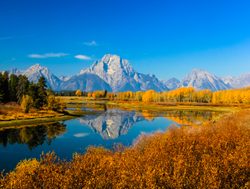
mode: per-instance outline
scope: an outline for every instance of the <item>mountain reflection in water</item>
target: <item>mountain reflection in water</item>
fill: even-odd
[[[105,111],[100,115],[91,115],[80,118],[80,123],[86,125],[88,125],[92,130],[100,135],[104,139],[114,139],[119,137],[119,136],[127,134],[128,130],[137,122],[145,120],[145,119],[140,113],[133,111],[126,111],[115,109],[109,109]]]
[[[137,122],[146,120],[149,121],[153,121],[157,117],[164,117],[168,120],[174,121],[177,125],[185,125],[200,124],[203,122],[212,120],[212,119],[217,113],[213,112],[197,111],[168,111],[163,113],[155,112],[144,110],[138,112],[134,111],[129,111],[117,109],[109,109],[98,115],[89,115],[79,119],[81,124],[89,126],[94,132],[99,134],[103,139],[113,139],[117,138],[122,135],[126,135],[131,127]]]

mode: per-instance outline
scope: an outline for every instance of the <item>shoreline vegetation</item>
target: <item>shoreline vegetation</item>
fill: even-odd
[[[216,122],[205,123],[201,126],[190,126],[176,127],[174,126],[163,133],[157,133],[150,135],[143,135],[137,139],[135,143],[130,147],[125,147],[121,145],[115,146],[113,150],[108,150],[101,147],[90,147],[85,154],[74,154],[73,159],[69,161],[60,160],[54,153],[42,154],[40,159],[33,159],[21,161],[12,172],[8,173],[0,178],[0,188],[84,188],[161,188],[207,188],[208,186],[212,188],[248,188],[250,184],[249,176],[250,172],[250,160],[249,156],[250,140],[250,110],[241,110],[222,117]]]
[[[118,107],[123,109],[132,110],[147,110],[152,112],[157,111],[185,110],[196,111],[200,111],[229,112],[227,113],[239,111],[243,109],[249,109],[250,105],[236,105],[238,104],[230,105],[219,105],[200,103],[145,103],[139,102],[117,101],[110,101],[106,99],[100,99],[98,100],[85,97],[57,97],[62,102],[66,104],[66,107],[70,108],[71,107],[76,108],[76,110],[66,110],[62,112],[57,112],[50,110],[31,110],[30,113],[22,113],[20,108],[18,105],[14,104],[1,105],[0,112],[3,108],[6,113],[4,114],[0,114],[0,128],[5,127],[13,126],[32,125],[40,123],[51,123],[71,119],[78,116],[82,116],[88,114],[95,112],[84,111],[80,108],[86,106],[89,107],[95,107],[95,104],[104,105],[112,107]]]
[[[207,103],[185,102],[148,102],[148,103],[132,101],[112,100],[105,98],[100,98],[98,99],[90,97],[64,96],[57,96],[56,99],[61,103],[65,104],[65,108],[77,108],[74,110],[65,110],[61,112],[57,112],[52,110],[39,110],[31,109],[29,113],[23,113],[19,105],[14,103],[6,104],[1,104],[0,112],[5,112],[0,114],[0,128],[12,126],[32,125],[40,123],[51,123],[71,119],[78,116],[82,116],[91,113],[88,111],[84,111],[80,109],[83,107],[96,107],[96,105],[104,105],[110,107],[118,107],[123,109],[132,110],[147,110],[152,112],[157,111],[185,110],[196,111],[200,111],[229,112],[227,113],[239,111],[245,109],[250,109],[250,104],[217,104]]]
[[[58,112],[50,110],[37,110],[33,109],[28,113],[23,113],[18,105],[11,103],[13,104],[8,104],[2,105],[1,104],[0,113],[3,108],[5,113],[6,114],[0,114],[0,130],[4,128],[12,126],[16,127],[21,126],[27,126],[45,123],[52,123],[60,121],[68,120],[77,117],[89,114],[94,114],[95,112],[84,111],[79,109],[73,110],[65,110],[61,112]]]

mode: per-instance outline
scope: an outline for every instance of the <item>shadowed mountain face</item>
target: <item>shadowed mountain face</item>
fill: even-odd
[[[126,111],[115,109],[110,109],[100,114],[102,115],[93,115],[85,116],[84,118],[80,118],[80,123],[87,125],[95,132],[101,135],[102,138],[107,140],[110,139],[114,139],[119,137],[119,136],[127,134],[130,128],[137,122],[145,120],[145,118],[139,113],[137,113],[133,111]]]
[[[86,73],[79,75],[71,77],[71,78],[61,83],[61,85],[60,89],[65,90],[75,90],[80,89],[85,91],[89,91],[102,90],[112,91],[112,90],[108,83],[107,83],[98,76],[94,74]]]
[[[180,81],[178,79],[173,77],[173,78],[170,79],[166,81],[163,81],[165,85],[166,85],[168,89],[172,90],[176,89],[180,87]]]

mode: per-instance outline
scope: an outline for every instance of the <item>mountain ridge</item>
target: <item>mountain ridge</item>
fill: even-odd
[[[56,91],[65,90],[76,90],[78,89],[86,91],[103,90],[116,92],[123,91],[143,91],[151,89],[157,91],[161,91],[172,90],[181,87],[193,87],[199,90],[204,89],[209,89],[213,91],[235,88],[245,87],[250,85],[250,74],[244,74],[238,77],[226,77],[222,78],[202,69],[194,69],[181,80],[174,78],[165,81],[161,81],[156,77],[157,76],[136,72],[127,59],[124,59],[118,55],[106,54],[101,59],[94,62],[90,67],[80,70],[78,74],[71,76],[63,76],[59,78],[55,75],[46,67],[44,67],[39,64],[35,64],[24,71],[20,71],[16,69],[13,69],[9,72],[18,75],[23,74],[27,76],[30,81],[37,82],[40,77],[45,77],[48,87]]]
[[[194,88],[199,90],[204,89],[210,89],[211,91],[215,91],[228,89],[232,87],[228,85],[223,82],[222,79],[215,75],[207,71],[200,69],[193,69],[192,71],[185,76],[182,80],[180,84],[181,87],[194,87]]]
[[[95,62],[93,65],[88,68],[84,69],[80,71],[80,74],[86,73],[90,73],[98,75],[99,77],[109,84],[114,92],[121,91],[126,91],[130,90],[133,91],[153,89],[157,91],[162,91],[167,90],[166,86],[159,81],[156,77],[140,73],[135,71],[127,59],[124,59],[117,55],[106,54],[100,60]]]

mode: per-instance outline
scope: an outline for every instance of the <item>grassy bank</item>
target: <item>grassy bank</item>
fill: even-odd
[[[109,105],[110,105],[127,108],[128,109],[132,109],[132,108],[136,109],[153,110],[158,111],[179,110],[185,110],[204,111],[211,111],[230,112],[237,111],[242,109],[249,108],[250,108],[250,107],[242,106],[236,106],[232,105],[222,106],[217,105],[207,104],[185,103],[151,103],[131,102],[115,101],[111,101],[106,103]]]
[[[107,99],[97,99],[86,97],[69,97],[65,96],[67,97],[56,97],[58,98],[63,102],[69,105],[72,104],[70,105],[88,104],[88,106],[91,106],[91,104],[105,104],[111,106],[117,106],[126,109],[138,109],[162,111],[163,110],[182,110],[213,111],[223,111],[227,112],[238,111],[244,109],[250,109],[250,105],[238,104],[220,104],[198,103],[153,103],[155,102],[148,103],[129,101],[110,101]]]
[[[75,117],[71,115],[63,115],[61,116],[51,117],[51,116],[39,118],[34,118],[18,120],[4,121],[0,121],[0,131],[2,127],[3,128],[7,128],[5,127],[16,126],[14,127],[25,125],[25,126],[41,124],[42,123],[52,123],[56,122],[71,119]]]
[[[119,107],[120,109],[131,110],[147,111],[154,112],[158,112],[176,110],[204,111],[232,112],[235,112],[244,109],[249,109],[250,107],[249,105],[221,105],[194,103],[148,103],[125,101],[109,101],[106,99],[98,99],[83,97],[58,97],[62,103],[65,103],[67,107],[79,107],[79,110],[83,106],[93,108],[99,110],[103,109],[103,105],[110,107]],[[48,123],[53,122],[70,119],[76,116],[79,116],[95,112],[89,112],[78,110],[68,110],[67,112],[61,113],[56,112],[47,110],[40,110],[40,111],[32,109],[29,113],[23,113],[19,106],[16,104],[1,104],[0,109],[0,127],[13,126],[28,125],[42,123]]]
[[[69,110],[60,113],[58,112],[47,110],[37,110],[33,109],[28,113],[23,113],[19,105],[15,104],[4,104],[6,105],[1,105],[0,112],[0,128],[11,127],[9,126],[34,125],[44,123],[51,123],[66,120],[71,119],[75,117],[80,116],[87,114],[93,113],[94,112],[89,112],[78,110]]]
[[[30,160],[25,160],[18,165],[15,170],[0,179],[0,186],[3,188],[209,188],[248,188],[250,183],[249,177],[250,171],[250,160],[249,156],[250,142],[250,110],[244,110],[232,114],[221,119],[215,123],[210,122],[202,126],[173,127],[164,133],[158,133],[147,136],[142,136],[136,141],[132,147],[126,148],[118,145],[113,152],[103,148],[89,148],[85,155],[76,154],[71,162],[60,161],[53,153],[45,155],[39,160],[34,159]]]

